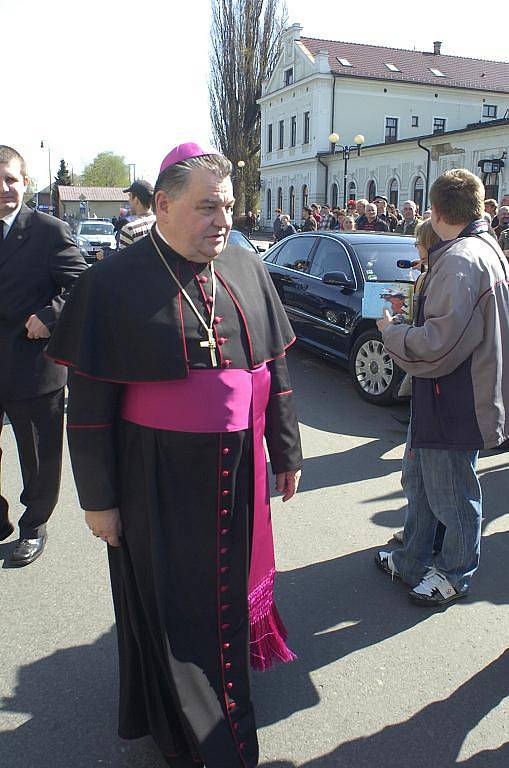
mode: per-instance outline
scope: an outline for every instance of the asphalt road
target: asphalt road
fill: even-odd
[[[508,530],[509,453],[492,453],[481,458],[480,471],[485,501],[482,561],[469,598],[440,612],[429,612],[408,602],[404,586],[376,570],[372,556],[402,523],[404,503],[399,482],[404,430],[390,415],[399,409],[383,409],[365,404],[354,394],[346,372],[296,348],[289,354],[306,458],[301,491],[289,505],[276,500],[273,506],[277,540],[279,605],[299,661],[253,677],[254,698],[260,730],[261,764],[266,768],[495,768],[509,766],[508,722],[509,654],[506,649],[509,632],[509,537]],[[115,637],[104,547],[86,531],[78,505],[67,460],[60,502],[50,524],[48,549],[36,563],[22,570],[0,569],[1,631],[0,676],[0,768],[163,768],[150,739],[125,744],[116,737],[117,667]],[[20,481],[11,429],[4,427],[2,490],[11,500],[14,519],[19,516]],[[0,566],[12,547],[12,541],[0,543]]]

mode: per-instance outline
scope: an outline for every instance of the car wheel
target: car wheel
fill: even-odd
[[[387,405],[398,399],[397,394],[403,373],[393,361],[384,348],[381,335],[375,328],[361,334],[356,340],[353,346],[350,358],[350,372],[355,389],[364,400],[377,405]]]

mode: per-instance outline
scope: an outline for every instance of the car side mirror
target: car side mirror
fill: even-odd
[[[323,283],[329,285],[334,285],[342,287],[350,288],[354,288],[354,282],[350,277],[349,279],[344,272],[338,271],[328,272],[323,275],[322,280]]]

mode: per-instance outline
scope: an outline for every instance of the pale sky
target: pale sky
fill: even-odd
[[[59,0],[41,4],[40,0],[0,0],[0,18],[2,22],[2,103],[0,115],[0,142],[16,147],[27,159],[30,175],[38,180],[40,187],[48,185],[48,154],[40,149],[41,138],[49,142],[53,177],[62,158],[79,172],[101,151],[111,150],[136,164],[136,175],[154,181],[161,159],[176,144],[185,140],[210,141],[210,130],[207,87],[210,10],[210,0],[152,0],[144,3],[133,0],[88,0],[82,3]],[[390,4],[366,0],[361,3],[321,3],[308,0],[287,0],[289,23],[301,23],[305,36],[431,51],[433,40],[443,40],[442,53],[506,61],[509,57],[506,19],[497,19],[497,9],[469,10],[467,2],[428,0],[425,11],[416,4]]]

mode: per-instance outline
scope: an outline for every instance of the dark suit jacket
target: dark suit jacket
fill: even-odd
[[[58,219],[36,211],[23,205],[4,241],[0,243],[0,402],[38,397],[56,390],[65,385],[67,377],[66,369],[47,359],[44,354],[48,340],[28,340],[25,324],[30,315],[35,314],[51,331],[61,312],[69,291],[79,275],[87,266],[72,238],[68,225]]]

